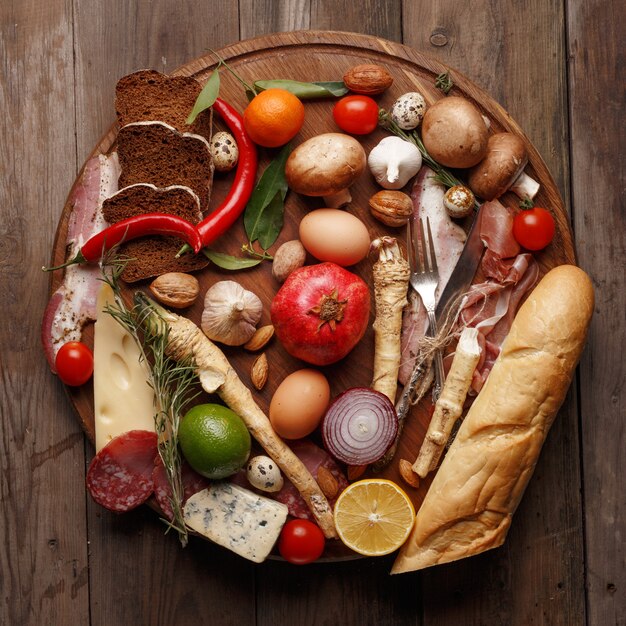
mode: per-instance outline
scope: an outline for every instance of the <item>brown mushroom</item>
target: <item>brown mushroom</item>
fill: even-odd
[[[360,143],[352,137],[341,133],[327,133],[312,137],[298,146],[290,155],[285,165],[285,174],[289,187],[298,193],[309,196],[323,196],[327,207],[336,209],[352,200],[348,189],[363,172],[366,164],[366,154]]]
[[[442,165],[453,168],[468,168],[474,166],[484,157],[487,148],[488,130],[479,109],[469,101],[460,97],[450,96],[439,100],[426,111],[422,123],[422,138],[425,148],[434,159]]]
[[[525,143],[520,137],[511,133],[504,132],[494,134],[489,137],[485,158],[469,171],[468,176],[469,187],[476,195],[485,200],[492,200],[501,196],[509,189],[518,195],[522,199],[526,198],[533,199],[539,188],[539,183],[527,175],[523,171],[528,161]]]

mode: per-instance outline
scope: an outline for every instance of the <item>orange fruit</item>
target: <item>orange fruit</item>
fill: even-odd
[[[178,436],[181,449],[190,466],[197,472],[210,479],[221,479],[238,471],[246,462],[250,454],[251,442],[250,435],[242,419],[232,411],[224,406],[213,404],[200,404],[190,409],[183,418],[179,426]]]
[[[254,143],[264,147],[276,147],[284,145],[298,133],[304,123],[304,105],[295,95],[283,89],[274,88],[263,91],[255,96],[244,111],[243,120],[245,129]]]

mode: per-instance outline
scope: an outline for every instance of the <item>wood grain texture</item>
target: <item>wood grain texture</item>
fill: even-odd
[[[624,145],[626,130],[623,119],[626,52],[624,45],[626,34],[622,7],[604,2],[584,2],[573,0],[568,4],[568,50],[569,66],[573,219],[580,263],[592,277],[596,291],[596,309],[590,332],[589,344],[580,364],[580,407],[585,518],[588,615],[589,624],[626,625],[626,552],[624,538],[626,457],[626,431],[623,424],[626,411],[626,368],[623,351],[626,341],[626,222]]]
[[[0,108],[3,117],[0,145],[0,274],[0,300],[3,308],[0,329],[0,488],[2,505],[0,511],[0,624],[62,623],[72,613],[78,623],[88,623],[89,614],[83,461],[84,453],[83,435],[67,413],[67,400],[61,384],[50,375],[39,345],[40,317],[48,297],[48,277],[39,269],[47,259],[57,214],[67,190],[63,181],[71,181],[76,173],[73,61],[72,8],[66,0],[55,0],[40,6],[14,1],[0,4]]]
[[[584,613],[584,584],[582,530],[576,394],[570,392],[544,447],[534,476],[517,512],[506,544],[499,550],[480,556],[480,564],[469,561],[424,572],[425,621],[430,624],[480,623],[529,624],[537,613],[554,611],[551,623],[564,624],[576,623]],[[565,45],[563,5],[556,2],[476,2],[464,3],[440,1],[435,4],[406,2],[403,20],[405,42],[466,73],[503,105],[527,132],[548,164],[565,198],[569,198],[567,104],[566,68],[562,52]],[[486,574],[476,580],[475,573],[477,566]],[[531,39],[534,45],[519,45]]]

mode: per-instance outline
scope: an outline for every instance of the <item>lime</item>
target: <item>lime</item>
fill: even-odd
[[[246,462],[250,454],[251,442],[250,435],[242,419],[232,411],[224,406],[213,404],[201,404],[190,409],[181,420],[178,434],[180,446],[184,456],[193,469],[200,474],[211,479],[221,479],[238,471]]]

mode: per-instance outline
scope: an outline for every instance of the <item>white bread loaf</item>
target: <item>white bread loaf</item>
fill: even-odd
[[[521,307],[486,384],[471,407],[433,481],[417,514],[411,535],[401,549],[392,569],[392,574],[411,571],[464,558],[500,546],[505,540],[512,518],[534,469],[549,429],[565,397],[584,344],[594,305],[593,289],[589,277],[576,266],[562,265],[548,272]]]

